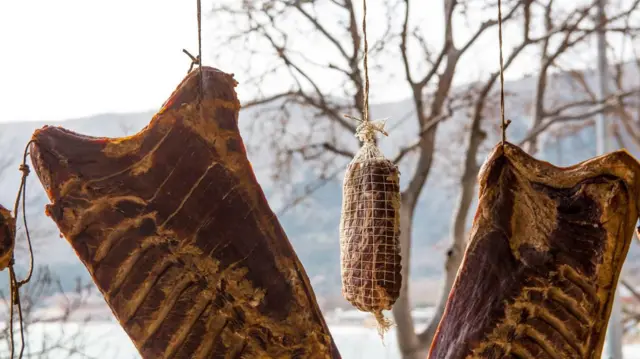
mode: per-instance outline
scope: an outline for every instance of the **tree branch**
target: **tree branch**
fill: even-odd
[[[319,20],[315,18],[305,10],[303,9],[300,0],[292,2],[293,6],[311,23],[313,24],[315,28],[323,34],[338,50],[346,60],[349,60],[351,57],[348,55],[343,47],[334,35],[330,34],[328,30],[324,26],[320,24]]]
[[[247,109],[253,107],[264,105],[278,100],[280,99],[298,96],[303,93],[299,90],[297,91],[289,91],[273,95],[260,99],[256,99],[249,101],[242,105],[242,109]]]
[[[519,143],[518,146],[523,146],[528,142],[536,139],[540,134],[546,130],[552,125],[556,123],[583,120],[614,108],[614,106],[611,102],[612,100],[622,99],[634,94],[640,93],[640,90],[634,90],[610,96],[603,101],[591,103],[596,107],[587,111],[575,114],[563,115],[559,115],[563,110],[567,110],[576,107],[581,107],[585,105],[586,101],[579,101],[561,106],[562,110],[558,110],[551,112],[557,115],[546,115],[547,120],[539,125],[535,128],[531,129]]]

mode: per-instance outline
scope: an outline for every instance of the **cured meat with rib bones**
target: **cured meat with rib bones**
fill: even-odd
[[[640,164],[626,151],[619,151],[566,168],[559,168],[530,156],[515,145],[496,146],[479,173],[479,203],[466,252],[430,350],[430,359],[478,359],[507,358],[530,359],[595,359],[600,358],[617,281],[633,235],[638,216],[638,201],[640,194]]]
[[[236,82],[232,76],[210,67],[191,71],[145,129],[133,136],[122,138],[98,138],[85,136],[57,127],[44,127],[34,133],[31,153],[35,169],[52,202],[46,209],[88,270],[117,318],[144,358],[340,358],[339,354],[318,306],[307,275],[273,212],[270,208],[251,168],[237,124],[240,105],[234,89]]]

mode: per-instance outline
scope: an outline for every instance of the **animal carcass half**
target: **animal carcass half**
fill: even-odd
[[[479,203],[467,249],[430,351],[430,359],[512,358],[525,359],[600,359],[608,320],[620,271],[631,241],[638,216],[638,201],[640,194],[640,164],[626,152],[619,151],[566,168],[559,168],[533,158],[514,145],[508,143],[495,147],[479,174]]]
[[[236,82],[232,76],[210,67],[193,70],[183,81],[147,127],[134,136],[114,139],[87,137],[56,127],[44,127],[33,134],[32,159],[36,171],[52,202],[46,209],[87,268],[116,316],[144,358],[339,358],[338,352],[320,311],[306,273],[278,221],[270,208],[251,168],[237,124],[240,105],[234,89]]]

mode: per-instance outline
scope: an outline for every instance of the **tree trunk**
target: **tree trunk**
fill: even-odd
[[[533,108],[531,128],[533,131],[543,124],[542,123],[544,115],[544,105],[545,101],[544,96],[546,92],[547,84],[547,75],[548,65],[545,57],[543,57],[541,67],[540,73],[537,80],[535,96],[533,101],[534,103]],[[529,154],[534,155],[539,151],[538,136],[535,136],[526,142],[524,148]],[[544,46],[545,51],[546,51],[546,46]]]
[[[476,176],[479,169],[476,162],[477,153],[480,145],[487,135],[480,129],[480,121],[482,117],[478,115],[474,117],[465,158],[463,174],[461,177],[458,204],[454,213],[451,230],[452,243],[450,249],[448,250],[445,265],[444,281],[440,298],[434,311],[434,315],[426,329],[418,337],[419,347],[427,352],[421,357],[424,358],[428,355],[428,350],[434,337],[446,306],[450,291],[456,278],[458,270],[464,256],[466,240],[466,224],[470,208],[473,201],[473,196],[475,192]]]
[[[445,309],[450,290],[455,280],[457,272],[464,254],[465,233],[464,228],[467,214],[471,205],[475,186],[475,176],[471,176],[471,182],[467,179],[461,181],[461,197],[455,217],[453,228],[462,228],[462,230],[453,230],[453,244],[447,255],[445,266],[444,280],[439,301],[438,301],[432,317],[427,327],[422,333],[416,334],[412,316],[405,313],[411,313],[412,307],[408,297],[409,285],[408,281],[404,279],[400,297],[393,308],[398,332],[398,345],[403,359],[423,359],[427,357],[429,348]],[[411,233],[414,208],[406,200],[402,202],[401,213],[401,243],[411,243]],[[411,246],[402,245],[401,250],[402,259],[408,262],[411,254]],[[408,278],[409,268],[405,269],[403,263],[403,278]]]
[[[392,309],[397,327],[397,332],[398,346],[402,356],[405,359],[423,359],[426,357],[420,349],[424,349],[420,342],[415,332],[415,328],[411,312],[412,308],[409,296],[410,261],[411,251],[411,235],[413,214],[414,210],[410,203],[404,197],[400,209],[400,235],[402,266],[402,275],[403,281],[400,295]]]
[[[409,296],[409,287],[412,234],[412,222],[419,196],[428,176],[432,164],[437,124],[431,131],[425,134],[420,149],[420,156],[417,162],[416,170],[407,188],[402,194],[402,200],[400,212],[400,240],[402,263],[402,274],[403,282],[399,297],[394,305],[392,310],[397,326],[397,336],[399,349],[405,359],[424,358],[430,340],[421,340],[415,331],[415,327],[411,313],[412,308]],[[440,318],[436,318],[435,326]]]

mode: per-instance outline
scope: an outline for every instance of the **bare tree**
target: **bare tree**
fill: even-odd
[[[535,154],[538,150],[538,136],[554,125],[587,120],[602,112],[609,112],[615,107],[622,109],[630,105],[629,99],[639,94],[637,83],[630,86],[624,86],[622,82],[622,63],[617,64],[615,77],[617,88],[611,88],[614,92],[602,101],[598,100],[594,86],[586,77],[589,72],[563,67],[563,59],[575,59],[580,52],[588,52],[589,41],[594,33],[603,27],[609,32],[614,33],[632,43],[640,29],[640,24],[634,24],[632,15],[637,11],[640,4],[637,0],[611,7],[611,12],[606,19],[598,19],[596,13],[597,1],[590,1],[577,8],[571,17],[567,17],[561,23],[553,16],[554,10],[562,6],[551,0],[544,6],[544,27],[549,30],[557,26],[565,29],[554,43],[554,38],[547,39],[540,45],[540,70],[537,76],[533,104],[532,126],[529,132],[520,143],[530,153]],[[550,77],[554,77],[556,85],[571,93],[553,101],[548,94],[559,92],[549,88]],[[553,70],[561,70],[563,75],[557,76],[550,75]]]
[[[613,96],[610,102],[610,117],[615,121],[611,121],[610,127],[619,147],[623,148],[628,147],[640,149],[640,94],[634,93],[635,96],[624,97],[620,96]],[[635,61],[619,63],[614,67],[613,80],[616,92],[623,93],[627,93],[626,89],[630,87],[628,78],[636,79],[639,72],[640,74],[640,57],[634,47],[634,52]],[[632,40],[637,40],[634,36]],[[633,86],[638,84],[630,84]]]
[[[17,305],[10,303],[10,288],[0,287],[0,316],[2,324],[0,328],[0,359],[18,358],[23,344],[22,334],[24,334],[24,346],[22,358],[50,358],[55,357],[78,358],[94,358],[86,352],[86,346],[100,344],[88,341],[90,336],[86,333],[88,324],[96,319],[89,314],[83,314],[88,300],[94,292],[94,283],[84,281],[78,277],[74,291],[64,288],[62,281],[48,266],[40,266],[34,272],[29,282],[20,288],[19,298],[22,320],[18,316]],[[35,177],[29,176],[29,187],[26,204],[30,235],[36,253],[42,248],[38,244],[45,244],[48,239],[59,236],[51,228],[42,225],[42,221],[32,221],[37,216],[43,216],[41,208],[42,200],[45,195]],[[21,215],[17,220],[17,229],[15,255],[18,266],[26,263],[28,255],[24,228]],[[0,156],[0,176],[12,174],[19,177],[18,160],[10,153]],[[11,312],[13,312],[13,333],[14,357],[11,352],[12,337],[9,322]],[[31,208],[40,208],[36,211],[37,215],[31,217]],[[13,210],[14,202],[6,204]],[[108,312],[108,308],[104,302],[103,308]],[[5,270],[1,275],[9,276]],[[16,150],[18,156],[23,152]],[[0,182],[0,189],[4,184]]]
[[[497,118],[496,94],[499,76],[497,58],[495,71],[485,75],[483,80],[454,89],[454,79],[460,64],[473,59],[471,49],[498,24],[496,2],[475,0],[443,0],[443,42],[433,45],[424,34],[434,30],[430,23],[415,21],[415,2],[401,0],[384,2],[385,23],[376,22],[380,31],[369,55],[378,76],[402,76],[411,95],[413,109],[396,123],[413,118],[415,122],[396,132],[404,145],[394,148],[393,161],[403,168],[403,177],[409,177],[402,190],[401,233],[404,286],[393,310],[400,350],[404,358],[423,358],[434,335],[464,251],[469,210],[473,200],[476,176],[479,169],[478,158],[489,132],[485,117]],[[267,140],[263,142],[276,157],[272,165],[274,179],[283,184],[291,180],[292,169],[303,161],[313,169],[319,180],[293,197],[293,204],[339,174],[358,146],[353,136],[355,126],[343,117],[343,113],[362,111],[363,72],[360,67],[362,57],[358,5],[351,0],[300,1],[292,0],[246,1],[214,7],[218,21],[228,21],[233,31],[221,34],[220,45],[231,49],[250,64],[245,73],[256,75],[242,85],[246,87],[277,84],[282,92],[260,96],[244,105],[246,110],[261,106],[256,112],[270,117],[270,121],[254,121],[251,135],[261,131]],[[632,31],[631,25],[619,27],[618,22],[628,19],[638,6],[637,0],[625,6],[613,6],[608,20],[601,26],[595,18],[595,0],[555,6],[554,1],[504,0],[502,21],[505,29],[518,30],[521,35],[505,49],[504,69],[531,58],[530,49],[540,48],[540,71],[534,92],[534,113],[530,131],[521,142],[536,152],[538,136],[555,123],[587,118],[609,108],[610,101],[602,102],[573,96],[556,100],[550,105],[545,97],[553,90],[546,84],[554,69],[560,69],[560,60],[573,55],[571,51],[584,44],[599,27],[616,24],[608,30],[626,34]],[[408,283],[412,243],[411,232],[416,207],[430,173],[436,152],[436,140],[442,123],[458,116],[466,111],[463,135],[465,139],[458,198],[451,230],[451,248],[447,253],[443,290],[435,315],[424,331],[417,333],[412,318]],[[484,14],[484,21],[469,25],[464,23],[474,11]],[[312,56],[306,53],[310,41],[323,52]],[[628,91],[615,94],[611,98],[624,99],[637,92]],[[338,87],[326,86],[324,79],[327,75],[336,80]],[[395,60],[400,65],[397,73],[388,65]],[[470,35],[461,42],[459,34],[467,30]],[[306,109],[301,116],[294,108]],[[578,77],[570,82],[580,84]]]
[[[75,291],[71,293],[63,291],[61,282],[51,271],[48,267],[41,267],[35,272],[31,282],[21,288],[20,297],[25,348],[23,358],[47,358],[61,355],[71,358],[92,358],[85,352],[87,343],[83,325],[92,320],[91,316],[78,317],[79,311],[86,303],[93,289],[93,285],[89,283],[84,283],[79,280]],[[0,304],[4,324],[0,329],[0,358],[10,358],[10,335],[8,315],[11,307],[15,311],[15,306],[10,306],[8,291],[2,290],[0,294]],[[13,337],[16,357],[20,352],[22,343],[20,325],[17,314],[14,313]],[[54,297],[61,300],[56,308],[47,308],[48,301]],[[44,326],[58,326],[60,330],[52,329],[46,330],[35,329]],[[70,330],[69,324],[77,324],[77,330]]]

